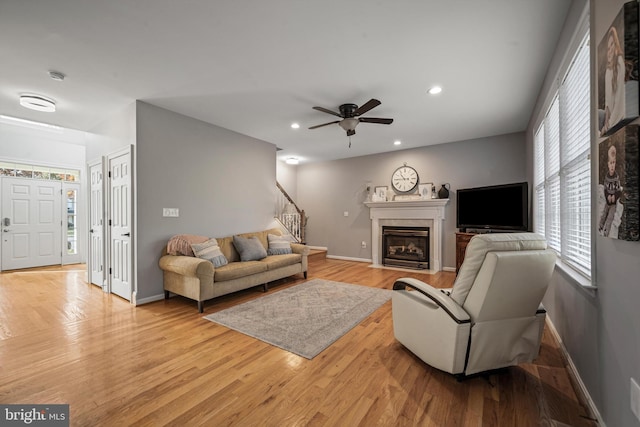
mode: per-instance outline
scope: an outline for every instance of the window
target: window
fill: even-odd
[[[0,176],[10,176],[24,178],[29,178],[75,182],[80,180],[80,170],[74,169],[66,169],[26,164],[22,164],[0,161]]]
[[[535,231],[545,236],[550,247],[559,253],[560,259],[586,277],[591,278],[591,190],[590,131],[590,80],[589,39],[588,34],[581,43],[565,76],[560,85],[542,122],[534,135],[534,165]]]

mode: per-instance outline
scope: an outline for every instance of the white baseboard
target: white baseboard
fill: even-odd
[[[313,246],[307,245],[309,249],[320,250],[328,251],[328,247],[317,246]]]
[[[451,272],[455,272],[456,271],[455,267],[443,267],[443,271]]]
[[[557,330],[548,316],[546,316],[546,325],[548,326],[549,330],[556,340],[563,355],[568,364],[568,369],[573,381],[577,384],[580,389],[579,391],[585,399],[591,413],[595,416],[599,426],[602,427],[607,427],[603,420],[585,385],[580,376],[562,340],[557,331]]]
[[[141,299],[136,299],[135,301],[135,305],[137,306],[157,301],[165,299],[164,298],[164,293],[161,294]]]

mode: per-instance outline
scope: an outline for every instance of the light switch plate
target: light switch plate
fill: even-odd
[[[163,217],[179,217],[179,208],[163,208]]]

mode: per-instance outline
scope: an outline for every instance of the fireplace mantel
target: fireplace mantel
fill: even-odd
[[[445,214],[445,207],[450,199],[428,199],[426,200],[390,201],[384,202],[365,202],[365,205],[370,208],[370,218],[372,222],[372,260],[374,266],[380,266],[382,237],[381,232],[381,221],[388,220],[399,220],[406,221],[408,225],[412,220],[417,222],[427,220],[431,221],[431,249],[430,251],[432,259],[430,263],[432,271],[441,271],[443,267],[442,262],[443,222]]]

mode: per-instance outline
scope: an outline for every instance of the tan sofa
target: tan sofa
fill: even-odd
[[[291,243],[292,254],[270,255],[258,261],[241,261],[240,257],[233,244],[233,236],[220,238],[216,238],[222,252],[228,261],[227,265],[216,267],[209,261],[194,256],[176,255],[168,255],[166,247],[158,263],[163,272],[163,279],[165,298],[169,298],[171,292],[197,301],[199,312],[203,313],[203,302],[210,299],[227,294],[259,285],[264,287],[265,292],[268,288],[268,282],[301,273],[307,278],[308,254],[309,250],[307,246],[301,244]],[[256,236],[265,248],[268,248],[268,234],[282,235],[279,229],[271,229],[258,232],[238,234],[238,236],[250,238]]]

